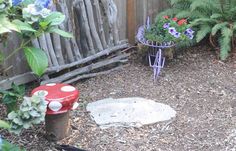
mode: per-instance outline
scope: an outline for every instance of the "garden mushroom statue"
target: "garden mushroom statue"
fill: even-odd
[[[69,116],[70,110],[73,110],[79,107],[77,101],[79,97],[79,91],[74,87],[70,85],[66,84],[62,84],[50,83],[51,84],[42,85],[36,88],[32,91],[32,95],[37,95],[44,96],[47,104],[47,110],[45,119],[46,133],[47,139],[54,141],[60,140],[70,135],[71,128],[70,127]]]

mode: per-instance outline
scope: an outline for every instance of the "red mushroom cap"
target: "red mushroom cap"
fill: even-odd
[[[66,84],[62,84],[50,83],[52,84],[48,84],[40,86],[34,89],[31,93],[31,95],[35,95],[42,94],[44,95],[46,100],[48,104],[47,113],[45,114],[59,114],[64,113],[72,109],[76,108],[78,103],[77,102],[79,95],[79,91],[74,87],[70,85]]]

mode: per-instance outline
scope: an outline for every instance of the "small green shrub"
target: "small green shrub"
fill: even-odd
[[[11,88],[12,86],[12,90],[6,91],[0,89],[0,93],[2,96],[2,100],[1,100],[4,105],[6,105],[7,108],[7,112],[10,113],[11,111],[15,111],[19,109],[18,108],[17,103],[22,101],[23,99],[24,94],[25,96],[25,86],[23,85],[19,86],[13,83],[12,82]]]
[[[29,128],[35,124],[38,124],[44,121],[47,107],[47,103],[46,105],[45,100],[43,97],[35,96],[31,96],[33,97],[24,97],[24,99],[18,111],[12,111],[12,112],[8,114],[8,119],[10,123],[10,127],[9,131],[14,133],[16,134],[20,134],[21,131],[24,127],[24,129],[28,129]]]
[[[0,150],[3,151],[27,151],[24,149],[22,149],[16,145],[13,144],[5,140],[0,137]]]
[[[1,137],[1,134],[0,137],[0,151],[24,151],[26,150],[22,149],[15,145],[5,140]],[[0,128],[7,129],[9,130],[10,128],[9,122],[8,124],[6,121],[0,120]]]
[[[231,50],[234,49],[235,41],[236,19],[236,0],[169,0],[171,8],[166,10],[159,15],[159,17],[164,14],[167,15],[171,15],[182,18],[186,18],[192,21],[191,25],[198,29],[196,36],[196,41],[199,42],[205,38],[205,37],[209,37],[211,42],[213,46],[220,46],[220,58],[223,60],[227,59]],[[212,41],[218,41],[215,43]]]

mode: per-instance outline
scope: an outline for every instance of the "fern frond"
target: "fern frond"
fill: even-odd
[[[234,22],[233,25],[233,30],[236,30],[236,22]]]
[[[225,27],[226,28],[222,28],[222,38],[221,36],[219,40],[220,46],[220,58],[223,60],[225,60],[228,56],[231,49],[231,39],[233,35],[233,33],[232,29]]]
[[[234,5],[230,10],[225,13],[226,18],[225,16],[225,18],[233,20],[236,20],[236,14],[235,16],[236,12],[236,5]]]
[[[170,0],[170,4],[173,5],[179,4],[179,3],[183,4],[190,3],[193,1],[191,0]]]
[[[199,10],[200,9],[205,11],[202,11],[208,14],[210,14],[212,12],[221,12],[221,8],[219,4],[219,1],[221,0],[196,0],[194,1],[193,1],[190,7],[191,11]]]
[[[202,18],[206,18],[210,15],[203,13],[201,12],[203,11],[198,10],[193,11],[195,12],[191,12],[190,16],[191,14],[190,18],[193,19]]]
[[[228,22],[225,22],[217,24],[212,28],[212,30],[211,34],[214,35],[221,29],[227,26],[225,25],[228,25]]]
[[[207,36],[211,31],[211,27],[208,25],[202,25],[198,31],[196,37],[196,41],[199,42]]]
[[[176,14],[181,11],[182,10],[180,10],[176,8],[169,8],[171,9],[166,9],[166,10],[160,13],[156,16],[155,21],[157,21],[161,18],[166,15],[171,16],[175,16],[175,14]]]
[[[222,16],[224,15],[217,13],[213,13],[215,14],[212,14],[210,18],[212,19],[216,19],[224,17]]]
[[[214,19],[208,18],[198,18],[200,19],[195,19],[192,23],[191,21],[191,26],[195,26],[203,24],[213,24],[218,22]]]
[[[177,19],[178,18],[189,18],[191,16],[191,12],[187,10],[184,10],[179,12],[176,14]]]

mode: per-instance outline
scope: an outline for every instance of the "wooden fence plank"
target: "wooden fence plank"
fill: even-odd
[[[127,29],[128,39],[130,44],[135,44],[136,27],[136,0],[127,0]]]

